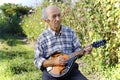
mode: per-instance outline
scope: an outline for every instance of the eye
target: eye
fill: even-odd
[[[62,15],[58,14],[58,18],[59,17]]]
[[[61,17],[61,14],[56,14],[51,17],[55,19],[57,17]]]
[[[56,15],[53,15],[53,18],[56,18]]]

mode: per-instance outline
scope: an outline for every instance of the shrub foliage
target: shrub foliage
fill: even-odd
[[[18,24],[21,22],[23,15],[29,14],[28,13],[31,8],[24,6],[23,6],[16,4],[6,3],[2,5],[1,4],[0,9],[1,13],[0,14],[1,18],[0,16],[0,33],[7,33],[11,34],[12,32],[12,34],[23,35],[23,32],[21,31],[23,31],[20,25]]]

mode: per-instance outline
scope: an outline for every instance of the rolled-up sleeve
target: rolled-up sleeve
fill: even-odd
[[[42,64],[45,59],[42,55],[43,55],[43,51],[42,46],[38,41],[36,44],[36,46],[34,56],[34,62],[35,66],[39,68],[40,69],[44,68],[42,66]]]

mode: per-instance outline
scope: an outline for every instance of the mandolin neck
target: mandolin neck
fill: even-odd
[[[76,52],[71,53],[73,54],[69,54],[69,57],[72,58],[79,55],[83,55],[84,51],[84,49],[82,49]]]
[[[93,42],[91,45],[92,47],[97,48],[101,46],[106,44],[106,40],[99,40],[101,41]],[[76,52],[74,52],[71,54],[69,54],[69,58],[72,58],[78,55],[83,55],[84,53],[84,48],[82,48],[82,49]],[[87,48],[86,46],[85,48]]]

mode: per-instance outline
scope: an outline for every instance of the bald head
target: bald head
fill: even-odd
[[[51,12],[58,11],[60,12],[60,9],[56,6],[48,6],[48,7],[42,10],[42,19],[46,20],[47,18],[48,20],[48,16]]]
[[[58,7],[56,6],[49,6],[46,8],[46,12],[51,10],[56,9],[60,11]]]

